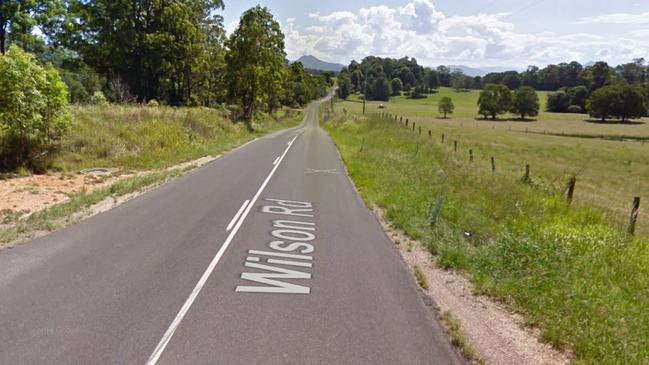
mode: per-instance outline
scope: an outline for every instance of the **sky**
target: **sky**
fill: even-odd
[[[292,60],[308,53],[326,61],[347,64],[353,59],[359,60],[368,55],[398,58],[405,56],[414,57],[421,65],[432,66],[443,64],[476,67],[504,67],[524,69],[529,65],[543,66],[553,63],[576,61],[583,63],[602,60],[615,65],[643,57],[649,61],[649,0],[382,0],[316,0],[269,0],[265,1],[225,0],[224,16],[226,31],[231,32],[236,28],[240,16],[245,10],[258,4],[269,8],[281,25],[285,38],[287,57]]]

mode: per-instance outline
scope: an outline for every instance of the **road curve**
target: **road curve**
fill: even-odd
[[[410,274],[373,215],[366,208],[348,178],[330,137],[318,126],[318,101],[308,106],[304,122],[300,127],[269,135],[232,152],[207,165],[116,208],[13,249],[0,251],[0,364],[447,364],[464,363],[419,295]]]

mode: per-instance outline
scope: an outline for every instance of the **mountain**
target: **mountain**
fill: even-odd
[[[329,71],[338,72],[344,67],[344,65],[322,61],[315,57],[310,55],[306,55],[299,58],[296,62],[301,62],[305,69],[325,71]]]
[[[466,66],[458,65],[450,65],[446,67],[448,67],[452,70],[459,69],[468,76],[483,76],[489,73],[496,72],[503,72],[513,70],[519,71],[519,72],[524,70],[513,67],[495,67],[475,68]]]

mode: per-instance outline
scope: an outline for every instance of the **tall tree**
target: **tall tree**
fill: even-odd
[[[183,104],[191,98],[194,73],[199,67],[206,43],[206,29],[210,24],[219,27],[218,16],[214,12],[223,6],[222,0],[69,0],[70,4],[67,18],[55,40],[81,53],[85,61],[103,75],[123,79],[139,100],[165,98],[170,104]]]
[[[265,102],[275,94],[282,84],[285,61],[284,42],[284,37],[279,25],[267,8],[259,5],[246,11],[241,17],[238,28],[234,31],[227,43],[228,51],[226,55],[227,75],[230,96],[242,106],[244,111],[244,117],[250,127],[254,111],[259,102]]]
[[[40,41],[33,33],[34,27],[39,27],[42,34],[49,34],[56,26],[60,22],[65,9],[62,0],[0,0],[0,53],[4,54],[7,49],[7,42],[8,38],[17,43],[22,47],[28,50],[33,50],[33,46]]]
[[[539,111],[539,99],[537,93],[533,88],[528,86],[524,86],[517,90],[513,93],[512,104],[511,112],[520,115],[522,120],[525,120],[525,116],[537,116]]]
[[[505,85],[489,84],[485,86],[478,99],[479,113],[486,118],[489,116],[496,120],[497,115],[505,113],[510,110],[512,99],[510,90]]]

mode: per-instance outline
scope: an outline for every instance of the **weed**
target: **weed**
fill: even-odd
[[[478,356],[473,348],[466,338],[466,337],[461,328],[461,324],[455,319],[449,311],[445,311],[441,314],[441,318],[445,324],[449,334],[451,341],[453,345],[459,348],[462,353],[467,359],[472,360],[482,365],[486,364],[486,362]]]
[[[417,282],[420,287],[426,290],[429,288],[427,279],[424,273],[420,267],[418,265],[414,265],[413,267],[413,271]]]

